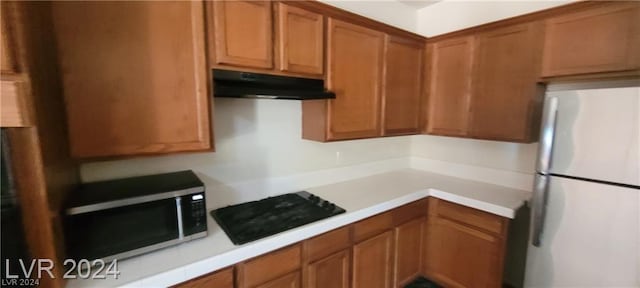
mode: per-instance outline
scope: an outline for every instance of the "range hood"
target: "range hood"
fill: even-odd
[[[323,80],[283,76],[278,76],[265,74],[216,69],[213,69],[213,75],[214,87],[213,91],[214,97],[245,98],[287,99],[296,100],[325,99],[335,98],[335,94],[325,89]]]

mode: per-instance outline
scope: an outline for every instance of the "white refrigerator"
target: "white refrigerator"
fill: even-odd
[[[531,206],[531,237],[527,253],[525,287],[640,287],[640,80],[627,80],[612,82],[549,85],[545,97],[536,176]]]

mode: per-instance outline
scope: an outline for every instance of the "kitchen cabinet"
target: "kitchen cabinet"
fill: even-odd
[[[507,228],[508,224],[507,219],[481,211],[433,198],[429,202],[429,213],[426,237],[425,274],[431,279],[447,287],[500,287],[502,283],[503,266]]]
[[[301,287],[300,280],[300,272],[297,271],[292,273],[288,274],[276,279],[260,285],[256,286],[256,288],[297,288]]]
[[[383,132],[385,136],[412,134],[418,133],[420,129],[420,113],[422,86],[422,77],[423,43],[416,41],[388,35],[385,39],[385,58],[383,92]]]
[[[352,288],[387,288],[392,286],[392,276],[393,270],[392,251],[393,232],[388,231],[358,243],[353,246],[353,265]]]
[[[640,3],[635,1],[621,1],[612,3],[605,3],[573,13],[565,13],[548,19],[545,24],[544,54],[542,76],[546,77],[592,73],[611,72],[640,69],[640,20]]]
[[[402,287],[420,275],[422,271],[422,257],[416,257],[416,255],[422,255],[424,243],[423,240],[425,217],[421,217],[408,222],[394,228],[394,287]]]
[[[209,80],[206,64],[203,2],[52,2],[53,21],[58,47],[60,68],[65,100],[71,150],[72,155],[77,158],[87,158],[211,150],[210,95],[207,91]]]
[[[381,135],[381,91],[384,44],[384,34],[378,31],[335,19],[328,19],[327,63],[327,88],[336,93],[336,99],[303,102],[303,139],[326,141],[376,137]]]
[[[236,266],[237,270],[236,281],[238,288],[268,287],[272,288],[281,287],[298,287],[300,282],[299,269],[301,265],[301,244],[296,244],[244,262]]]
[[[472,72],[475,44],[473,35],[464,37],[452,39],[431,44],[432,56],[431,60],[429,102],[427,129],[428,134],[451,136],[466,136],[467,132],[471,92]]]
[[[537,140],[542,98],[542,87],[538,86],[536,82],[539,76],[541,55],[542,27],[540,22],[533,22],[523,24],[506,26],[478,34],[475,62],[476,68],[472,75],[471,115],[469,135],[474,138],[519,142],[533,142]]]
[[[195,279],[184,282],[172,287],[179,288],[234,288],[233,271],[233,267],[230,267]]]
[[[271,1],[213,1],[213,26],[215,45],[215,58],[213,63],[237,66],[259,68],[273,68],[273,21]]]
[[[350,251],[348,248],[347,250],[343,250],[314,262],[308,265],[306,269],[306,279],[304,287],[313,288],[321,288],[325,287],[340,288],[349,288],[351,258],[350,260]]]
[[[279,70],[295,73],[323,75],[324,70],[324,19],[323,15],[292,6],[282,3],[277,3],[277,41],[279,64]]]
[[[0,52],[1,56],[0,63],[0,86],[1,90],[0,97],[0,127],[20,127],[31,126],[33,123],[32,115],[27,102],[29,90],[28,80],[28,76],[20,71],[19,59],[16,57],[19,50],[16,41],[16,26],[18,25],[14,15],[16,12],[12,6],[5,6],[0,22],[1,35],[0,44]]]

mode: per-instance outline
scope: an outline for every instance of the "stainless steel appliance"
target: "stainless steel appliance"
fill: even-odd
[[[191,170],[170,173],[98,182],[84,184],[68,197],[64,220],[65,239],[68,256],[74,259],[102,259],[107,261],[129,257],[205,236],[207,235],[205,192],[205,186]]]
[[[628,80],[611,82],[549,85],[545,100],[538,164],[533,197],[531,243],[528,250],[525,283],[525,287],[640,287],[640,80]]]

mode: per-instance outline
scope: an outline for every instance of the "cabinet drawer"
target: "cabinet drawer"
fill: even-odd
[[[308,240],[303,243],[303,247],[305,262],[311,262],[338,251],[348,248],[352,242],[350,240],[349,225],[326,233]]]
[[[280,277],[299,268],[301,263],[301,246],[300,244],[282,249],[253,259],[238,265],[238,287],[253,287],[257,285],[265,283],[270,280]]]
[[[432,198],[429,202],[429,213],[432,214],[479,228],[483,230],[497,234],[502,234],[503,230],[505,227],[505,219],[499,216],[449,202],[443,200]]]
[[[181,283],[172,287],[177,288],[216,288],[234,288],[233,273],[233,267],[232,267],[215,272],[206,275],[186,282]]]
[[[392,211],[393,223],[394,226],[397,226],[419,217],[423,216],[427,214],[427,209],[428,205],[427,203],[427,199],[421,199],[397,208]]]
[[[269,282],[258,286],[255,288],[297,288],[301,287],[300,272],[296,270],[296,272],[291,273]]]
[[[392,228],[393,218],[391,212],[387,212],[366,219],[356,223],[353,226],[353,236],[355,242],[359,242],[368,238],[374,236]]]

